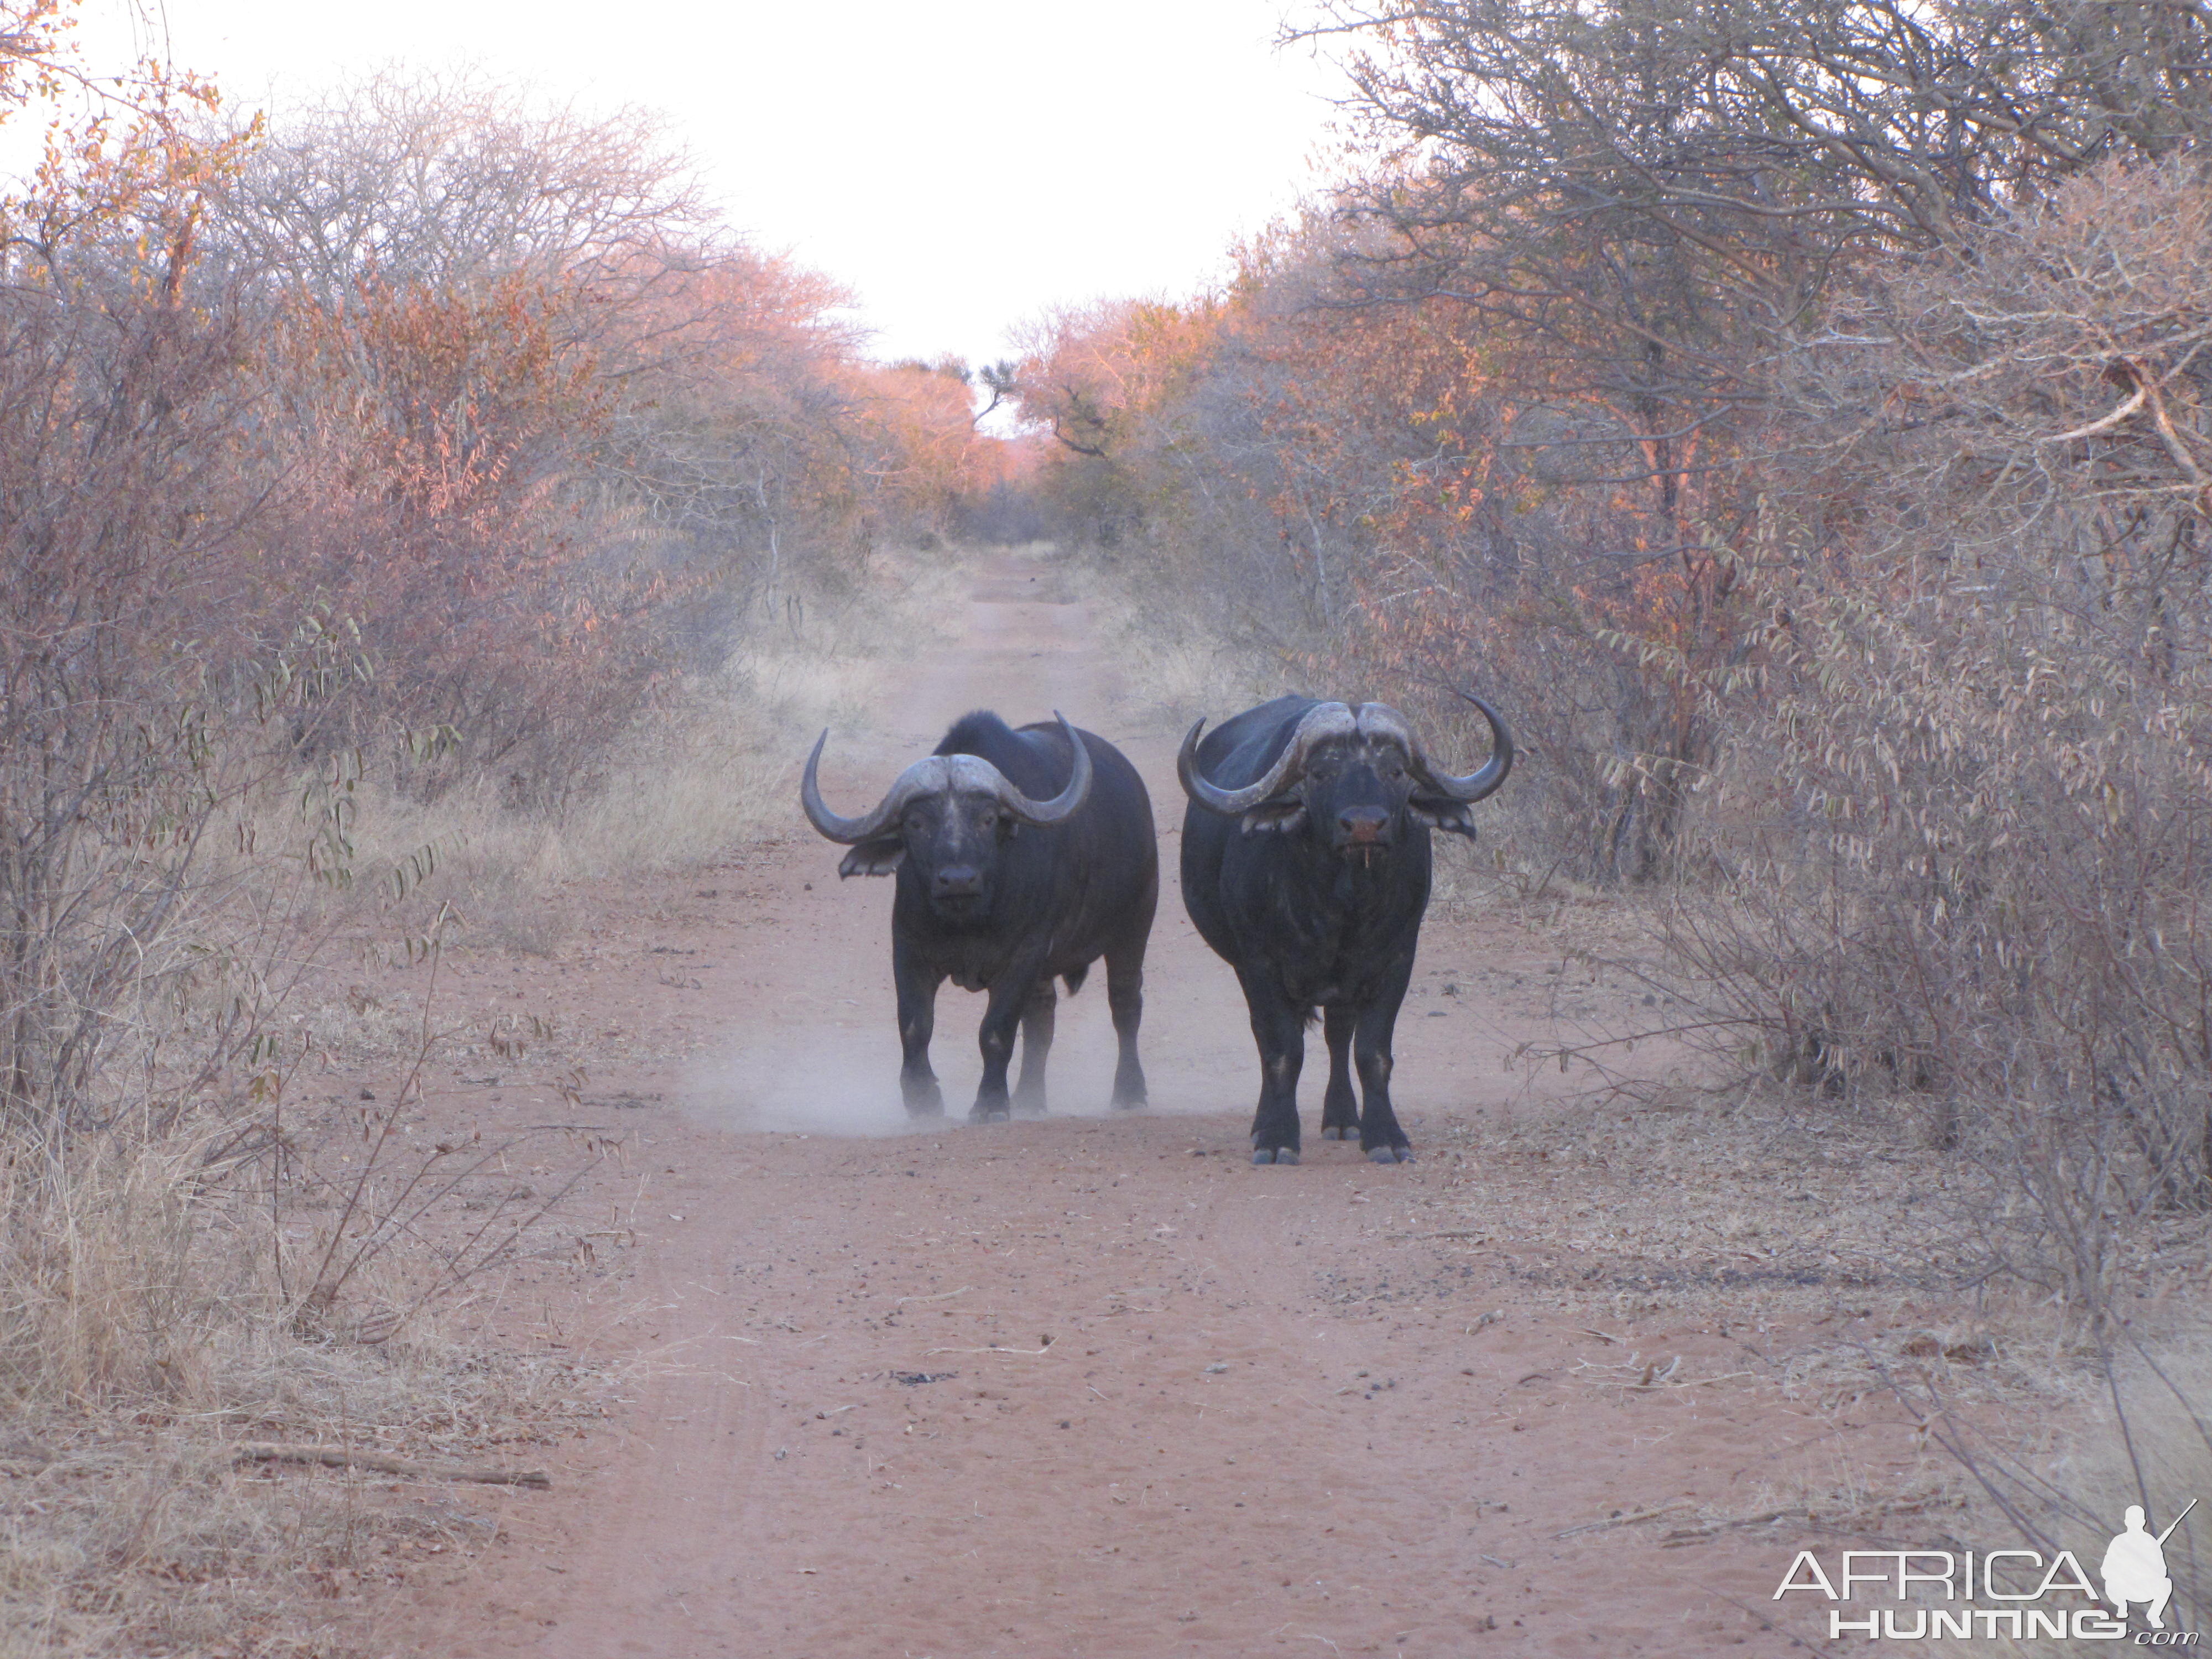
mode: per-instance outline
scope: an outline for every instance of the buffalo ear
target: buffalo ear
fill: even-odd
[[[859,875],[889,876],[898,868],[904,856],[905,849],[902,839],[895,836],[875,839],[857,844],[838,866],[841,878]]]
[[[1267,832],[1291,833],[1301,828],[1308,821],[1304,802],[1294,795],[1262,802],[1243,814],[1241,822],[1243,831],[1248,835]]]
[[[1413,821],[1434,830],[1461,836],[1471,841],[1477,839],[1477,831],[1469,804],[1452,800],[1448,798],[1415,796],[1407,802],[1407,815]]]

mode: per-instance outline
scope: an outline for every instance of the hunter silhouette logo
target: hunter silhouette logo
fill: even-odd
[[[2148,1533],[2145,1510],[2140,1506],[2129,1506],[2124,1516],[2124,1530],[2112,1540],[2100,1568],[2106,1597],[2119,1619],[2125,1620],[2130,1602],[2144,1603],[2148,1622],[2154,1630],[2165,1629],[2163,1614],[2172,1593],[2172,1583],[2166,1570],[2163,1545],[2197,1503],[2193,1498],[2166,1529],[2154,1537]]]
[[[2143,1506],[2130,1505],[2099,1563],[2098,1586],[2073,1551],[2002,1548],[1985,1551],[1865,1550],[1842,1552],[1832,1574],[1813,1550],[1800,1550],[1772,1595],[1778,1601],[1796,1591],[1810,1592],[1832,1604],[1887,1601],[1892,1607],[1830,1607],[1828,1639],[1855,1636],[1897,1641],[1974,1638],[2018,1642],[2045,1638],[2119,1641],[2154,1648],[2198,1646],[2201,1632],[2167,1631],[2165,1616],[2175,1589],[2166,1564],[2165,1545],[2197,1504],[2193,1498],[2163,1530],[2152,1534]],[[2130,1609],[2141,1611],[2148,1629],[2131,1631]]]

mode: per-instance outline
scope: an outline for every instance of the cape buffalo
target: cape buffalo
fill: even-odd
[[[1247,1001],[1263,1073],[1252,1134],[1255,1164],[1297,1164],[1301,1140],[1295,1093],[1304,1056],[1304,1029],[1319,1006],[1331,1062],[1321,1129],[1324,1139],[1348,1139],[1356,1126],[1363,1149],[1376,1163],[1409,1162],[1413,1156],[1389,1098],[1394,1024],[1407,988],[1431,885],[1431,829],[1474,837],[1469,807],[1504,783],[1516,752],[1505,723],[1485,702],[1462,693],[1489,721],[1492,752],[1478,771],[1459,777],[1435,769],[1406,718],[1390,707],[1284,696],[1232,718],[1200,742],[1202,719],[1188,733],[1178,759],[1179,776],[1191,803],[1184,817],[1181,871],[1185,906],[1203,938],[1235,969]],[[1364,1106],[1355,1105],[1346,1053],[1356,1061]]]
[[[1106,957],[1108,1000],[1120,1048],[1111,1100],[1121,1109],[1144,1104],[1147,1091],[1137,1054],[1144,957],[1158,898],[1158,853],[1150,799],[1136,771],[1113,745],[1063,720],[1011,730],[996,714],[977,711],[957,720],[931,756],[906,768],[872,811],[851,819],[830,812],[819,793],[817,771],[827,731],[809,755],[801,788],[807,818],[825,838],[854,846],[839,866],[840,876],[896,874],[892,915],[892,958],[902,1053],[902,1090],[909,1113],[941,1114],[943,1097],[928,1059],[937,993],[944,980],[990,994],[979,1035],[984,1069],[970,1120],[1006,1119],[1010,1111],[1007,1073],[1018,1021],[1023,1036],[1022,1067],[1010,1104],[1026,1113],[1044,1111],[1044,1069],[1054,1032],[1055,975],[1074,994],[1093,961]]]

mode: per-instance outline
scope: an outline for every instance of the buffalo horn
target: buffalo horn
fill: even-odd
[[[1276,763],[1262,778],[1243,788],[1224,789],[1208,782],[1198,771],[1196,759],[1203,718],[1191,727],[1178,755],[1178,776],[1187,794],[1198,804],[1224,816],[1241,814],[1268,799],[1302,773],[1312,746],[1326,738],[1352,736],[1358,728],[1352,708],[1341,702],[1325,702],[1316,705],[1302,719]]]
[[[1086,799],[1092,780],[1092,763],[1085,744],[1057,709],[1054,715],[1070,746],[1073,757],[1071,776],[1066,787],[1054,798],[1041,803],[1030,799],[987,763],[981,763],[997,779],[996,794],[1004,805],[1030,824],[1042,826],[1054,825],[1066,820]]]
[[[1458,777],[1436,769],[1422,752],[1416,740],[1410,749],[1410,758],[1424,780],[1443,795],[1464,804],[1478,801],[1495,792],[1504,781],[1516,755],[1511,735],[1504,721],[1486,701],[1461,690],[1455,693],[1485,715],[1492,733],[1492,751],[1487,760],[1474,773]]]
[[[843,817],[829,809],[818,788],[818,762],[829,734],[826,728],[811,752],[802,778],[802,805],[811,825],[826,838],[842,844],[854,844],[879,836],[917,798],[947,793],[988,793],[1026,823],[1045,827],[1065,821],[1086,799],[1094,772],[1087,749],[1068,723],[1054,711],[1074,756],[1069,783],[1054,798],[1040,802],[1027,797],[988,761],[969,755],[930,756],[912,763],[900,774],[875,809],[858,817]]]

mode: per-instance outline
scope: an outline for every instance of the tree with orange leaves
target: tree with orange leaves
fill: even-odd
[[[1457,717],[1436,685],[1474,679],[1518,702],[1523,730],[1546,756],[1553,813],[1582,827],[1582,869],[1634,878],[1655,872],[1675,831],[1685,778],[1705,754],[1710,728],[1681,669],[1732,649],[1728,544],[1742,522],[1704,471],[1711,434],[1662,445],[1638,436],[1638,410],[1613,404],[1576,380],[1554,337],[1515,331],[1438,296],[1381,295],[1365,271],[1384,250],[1384,232],[1320,213],[1248,246],[1231,290],[1183,308],[1131,305],[1049,319],[1020,373],[1024,408],[1058,442],[1051,485],[1065,520],[1112,544],[1139,543],[1161,562],[1160,580],[1212,597],[1214,625],[1413,706],[1447,725]]]
[[[177,923],[222,896],[204,843],[222,814],[284,761],[283,741],[239,709],[306,718],[312,647],[281,662],[253,651],[254,397],[240,371],[250,333],[219,287],[203,281],[198,244],[205,188],[234,157],[192,137],[179,112],[213,105],[206,86],[150,73],[100,82],[94,113],[52,131],[36,177],[0,205],[7,280],[0,284],[0,1118],[52,1132],[104,1124],[131,1102],[113,1086],[118,1060],[153,1065],[140,1016],[176,990],[191,964],[177,943]],[[15,12],[0,35],[0,106],[91,78],[61,53],[59,10],[43,4]],[[251,999],[216,1021],[207,1045],[167,1078],[161,1104],[171,1109],[251,1031]]]
[[[440,761],[426,771],[407,759],[420,742],[385,744],[423,788],[494,764],[514,799],[547,799],[584,786],[644,700],[680,671],[713,665],[749,619],[861,558],[880,517],[907,518],[915,480],[942,467],[933,419],[881,419],[890,403],[868,390],[837,285],[715,231],[703,218],[684,159],[637,112],[594,118],[472,80],[421,85],[384,75],[319,107],[284,115],[215,200],[214,224],[266,325],[264,368],[289,465],[290,527],[272,551],[297,603],[321,603],[351,618],[380,670],[351,700],[350,737],[439,734]]]

